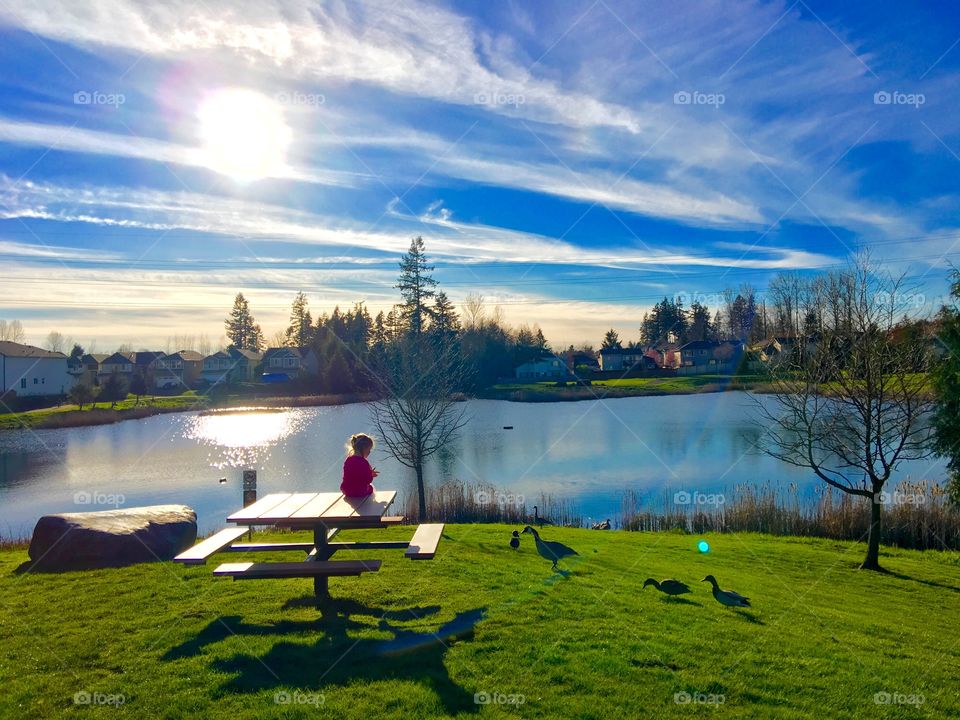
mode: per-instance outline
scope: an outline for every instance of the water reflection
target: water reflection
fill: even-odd
[[[182,433],[183,437],[211,447],[210,466],[218,469],[248,467],[255,466],[269,458],[269,450],[280,441],[300,431],[304,423],[304,411],[297,409],[277,411],[273,410],[261,411],[244,410],[204,414],[190,418]]]

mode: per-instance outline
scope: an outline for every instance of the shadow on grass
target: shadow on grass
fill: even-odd
[[[661,602],[669,604],[679,604],[703,607],[702,603],[684,598],[678,597],[672,597],[669,596],[661,598]]]
[[[885,569],[885,574],[903,580],[920,583],[929,586],[951,591],[956,593],[960,593],[960,587],[946,584],[934,581],[917,578],[904,574]]]
[[[753,613],[741,610],[734,610],[734,614],[753,624],[764,625],[766,624],[763,621]]]
[[[234,636],[277,637],[277,642],[263,655],[239,654],[212,662],[215,671],[234,675],[222,688],[228,692],[251,693],[273,688],[295,688],[321,691],[331,686],[346,686],[358,681],[409,680],[428,685],[437,695],[448,714],[478,711],[473,694],[452,681],[444,663],[444,656],[451,642],[470,637],[476,624],[484,618],[486,608],[478,608],[459,613],[435,632],[415,632],[391,625],[391,621],[418,619],[439,612],[438,606],[390,610],[368,607],[351,599],[336,602],[337,611],[311,621],[282,621],[267,625],[248,624],[236,615],[213,620],[192,639],[168,651],[161,659],[169,661],[196,656],[206,647]],[[353,614],[380,618],[377,629],[394,635],[389,639],[354,637],[348,631],[370,631],[373,626],[350,619]],[[287,641],[284,636],[317,637],[313,643]]]

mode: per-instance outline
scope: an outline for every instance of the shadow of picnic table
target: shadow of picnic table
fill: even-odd
[[[417,632],[394,626],[391,622],[420,619],[439,612],[439,606],[390,610],[371,607],[352,600],[339,603],[343,612],[308,621],[283,620],[270,624],[245,623],[238,615],[214,619],[193,638],[167,651],[161,659],[170,661],[199,655],[206,647],[235,636],[277,636],[278,640],[265,655],[240,654],[211,662],[214,669],[234,676],[222,686],[228,692],[244,693],[291,687],[320,691],[331,686],[345,686],[362,680],[377,681],[394,679],[426,682],[437,695],[449,714],[478,711],[473,694],[453,682],[444,663],[444,655],[453,641],[471,636],[474,626],[485,617],[486,608],[477,608],[460,613],[433,632]],[[393,633],[390,639],[358,638],[348,633],[372,629],[372,625],[351,619],[358,614],[379,618],[376,629]],[[318,636],[315,642],[308,644],[283,640],[284,636],[300,636],[314,633]]]

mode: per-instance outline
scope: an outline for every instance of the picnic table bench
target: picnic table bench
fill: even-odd
[[[338,492],[314,493],[276,493],[268,495],[227,517],[227,522],[234,525],[218,532],[177,556],[174,560],[184,564],[204,564],[209,557],[219,552],[301,551],[307,554],[305,560],[297,562],[232,562],[219,565],[212,574],[240,579],[297,578],[314,578],[314,594],[320,603],[329,600],[328,577],[358,576],[365,572],[377,572],[381,566],[381,560],[330,560],[338,550],[363,550],[404,549],[406,557],[412,560],[432,559],[435,555],[444,524],[420,524],[410,541],[379,541],[331,542],[341,529],[388,528],[403,522],[403,516],[388,516],[384,514],[395,500],[396,491],[378,491],[363,498],[349,498]],[[253,543],[235,542],[256,526],[271,526],[313,531],[313,542]]]

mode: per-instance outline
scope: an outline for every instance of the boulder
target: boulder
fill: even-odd
[[[197,534],[196,513],[189,507],[182,505],[158,505],[96,512],[66,513],[42,516],[36,524],[29,549],[33,570],[51,571],[100,567],[113,567],[159,560],[168,560],[194,544]]]

